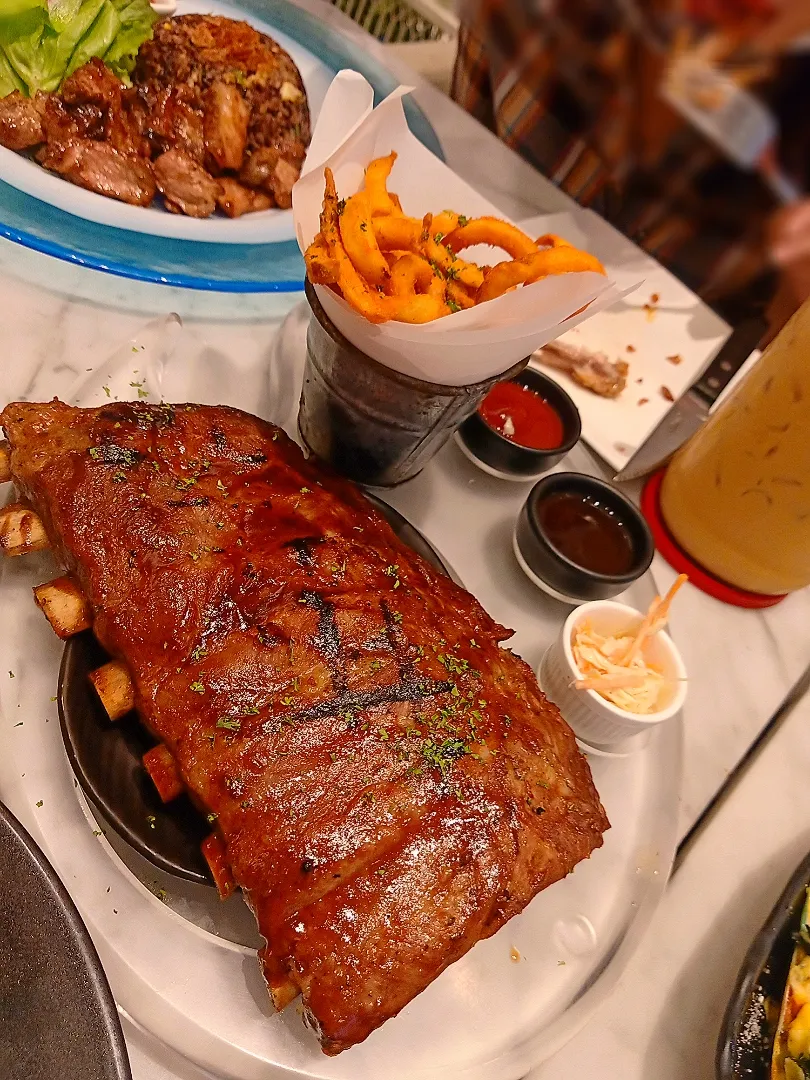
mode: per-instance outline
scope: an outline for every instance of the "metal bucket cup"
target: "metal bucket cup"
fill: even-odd
[[[324,311],[311,284],[306,281],[306,295],[312,310],[307,336],[307,356],[298,416],[299,432],[308,449],[345,476],[357,482],[374,486],[395,486],[416,476],[478,405],[495,384],[518,374],[527,364],[528,357],[497,376],[466,386],[450,386],[420,380],[390,369],[354,347],[333,324]]]

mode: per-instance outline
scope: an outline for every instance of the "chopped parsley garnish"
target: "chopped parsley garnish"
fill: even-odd
[[[205,694],[205,687],[203,683],[199,681],[196,681],[192,683],[191,682],[190,687],[191,691],[200,694]]]
[[[36,802],[36,806],[39,808],[40,808],[44,805],[43,800],[39,800]]]
[[[221,717],[217,720],[216,727],[221,729],[225,729],[236,732],[240,730],[241,724],[241,719],[233,717]]]
[[[422,745],[421,750],[423,756],[427,762],[440,770],[441,774],[445,776],[451,767],[453,762],[466,755],[470,752],[468,746],[460,738],[449,738],[438,744],[433,739],[429,739]]]
[[[187,490],[198,483],[196,477],[188,477],[186,478],[181,478],[177,480],[175,486],[180,490]]]
[[[155,815],[148,815],[146,818],[147,823],[151,829],[155,829],[156,819]]]
[[[448,672],[459,674],[470,670],[470,666],[467,660],[455,657],[449,654],[439,654],[436,659],[445,667]]]
[[[207,814],[206,820],[209,824],[213,824],[217,819],[218,815],[214,812]]]
[[[88,454],[94,460],[104,464],[128,468],[133,468],[140,458],[139,451],[109,443],[98,446],[88,448]]]
[[[393,588],[396,589],[400,587],[401,583],[399,577],[399,564],[390,564],[384,569],[384,573],[393,579]]]
[[[464,215],[458,215],[458,227],[465,227],[468,223],[469,219]]]
[[[346,200],[344,199],[339,199],[337,205],[337,211],[339,216],[343,214],[345,208]]]
[[[207,656],[207,649],[202,644],[198,644],[193,650],[191,654],[191,658],[192,662],[198,662],[206,656]]]
[[[446,302],[452,314],[462,310],[459,304],[454,301],[450,295],[446,296]]]
[[[102,388],[106,396],[109,398],[111,397],[111,391],[109,386],[105,385]],[[92,369],[87,369],[90,370]]]

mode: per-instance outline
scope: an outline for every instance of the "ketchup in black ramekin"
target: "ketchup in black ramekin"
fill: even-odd
[[[556,382],[542,372],[528,368],[512,379],[499,383],[491,389],[477,410],[460,428],[457,439],[465,455],[486,472],[504,479],[524,481],[538,478],[563,459],[579,439],[581,428],[579,413],[572,399]]]

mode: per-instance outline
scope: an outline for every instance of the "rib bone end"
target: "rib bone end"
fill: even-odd
[[[224,900],[230,897],[235,890],[236,884],[227,860],[227,854],[224,842],[218,834],[212,832],[201,845],[201,849],[211,871],[220,899]]]
[[[49,544],[43,524],[37,515],[29,508],[19,503],[7,505],[0,512],[0,551],[9,556],[17,556],[48,548]]]
[[[0,440],[0,483],[5,483],[12,480],[11,465],[11,452],[9,443],[5,440]]]
[[[97,693],[110,719],[116,720],[123,716],[134,708],[134,687],[129,673],[124,664],[118,661],[112,661],[90,673],[89,678]]]
[[[68,577],[60,577],[33,589],[35,599],[56,634],[62,639],[66,639],[89,628],[92,624],[91,610],[83,594],[76,584]]]
[[[163,803],[167,803],[178,797],[184,790],[184,785],[175,759],[169,750],[165,745],[160,744],[143,755],[142,761]]]

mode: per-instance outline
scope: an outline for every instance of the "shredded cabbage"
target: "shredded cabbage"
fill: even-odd
[[[661,672],[645,659],[643,649],[638,652],[628,664],[624,662],[635,639],[635,635],[627,634],[606,637],[597,633],[587,624],[582,624],[575,631],[572,643],[572,653],[583,680],[599,680],[603,677],[606,684],[611,680],[628,683],[624,686],[593,686],[595,690],[603,697],[625,711],[638,714],[646,714],[656,711],[665,680]]]

